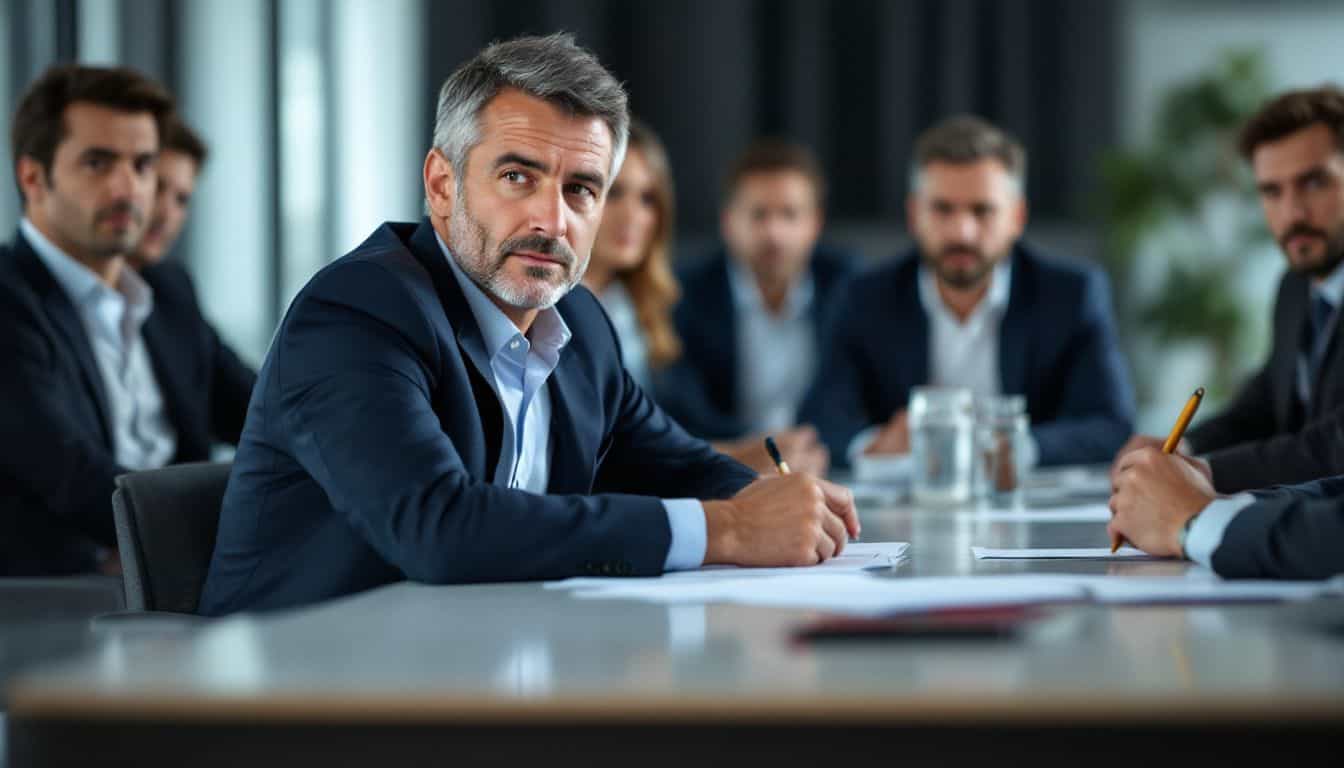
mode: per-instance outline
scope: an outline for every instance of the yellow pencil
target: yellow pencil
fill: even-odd
[[[1200,387],[1191,396],[1182,410],[1175,424],[1169,434],[1163,446],[1163,452],[1168,455],[1175,452],[1189,424],[1196,412],[1205,393],[1204,387]],[[1116,536],[1112,543],[1111,553],[1115,553],[1124,542],[1123,536]]]

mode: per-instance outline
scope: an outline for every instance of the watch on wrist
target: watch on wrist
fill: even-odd
[[[1181,527],[1178,539],[1180,554],[1182,559],[1189,560],[1186,548],[1186,543],[1189,532],[1195,520],[1199,517],[1199,512],[1189,518]]]

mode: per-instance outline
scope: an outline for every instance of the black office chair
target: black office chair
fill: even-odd
[[[122,564],[127,609],[134,611],[160,611],[195,614],[214,549],[221,506],[232,463],[193,463],[117,476],[112,500],[117,537]]]

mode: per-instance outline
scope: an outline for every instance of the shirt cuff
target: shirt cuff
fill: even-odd
[[[1023,460],[1021,466],[1023,472],[1028,471],[1035,468],[1038,464],[1040,454],[1038,442],[1034,434],[1028,432],[1023,447]]]
[[[1230,497],[1217,499],[1207,505],[1191,523],[1185,539],[1185,554],[1191,560],[1210,569],[1213,554],[1220,545],[1226,528],[1240,511],[1255,502],[1255,497],[1248,493],[1241,493]]]
[[[846,450],[846,456],[850,465],[853,466],[858,459],[881,431],[881,426],[872,426],[861,431],[852,438]]]
[[[666,512],[671,533],[671,540],[664,566],[664,571],[683,570],[698,568],[703,564],[707,545],[707,526],[703,505],[697,499],[664,499],[662,502]]]

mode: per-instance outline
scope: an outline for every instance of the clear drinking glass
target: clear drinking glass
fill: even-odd
[[[972,488],[974,414],[972,393],[967,388],[915,387],[911,392],[908,414],[913,468],[911,491],[913,501],[918,504],[939,506],[962,504],[970,500]]]
[[[983,490],[981,497],[988,508],[995,509],[1018,509],[1023,505],[1026,470],[1027,446],[1029,438],[1029,419],[1025,411],[1025,400],[1020,396],[986,398],[978,414],[976,442],[977,448],[977,483]]]
[[[997,445],[991,435],[993,425],[998,421],[1026,413],[1026,401],[1023,395],[980,395],[975,398],[975,455],[973,470],[973,497],[980,502],[986,500],[989,490],[990,463]]]

